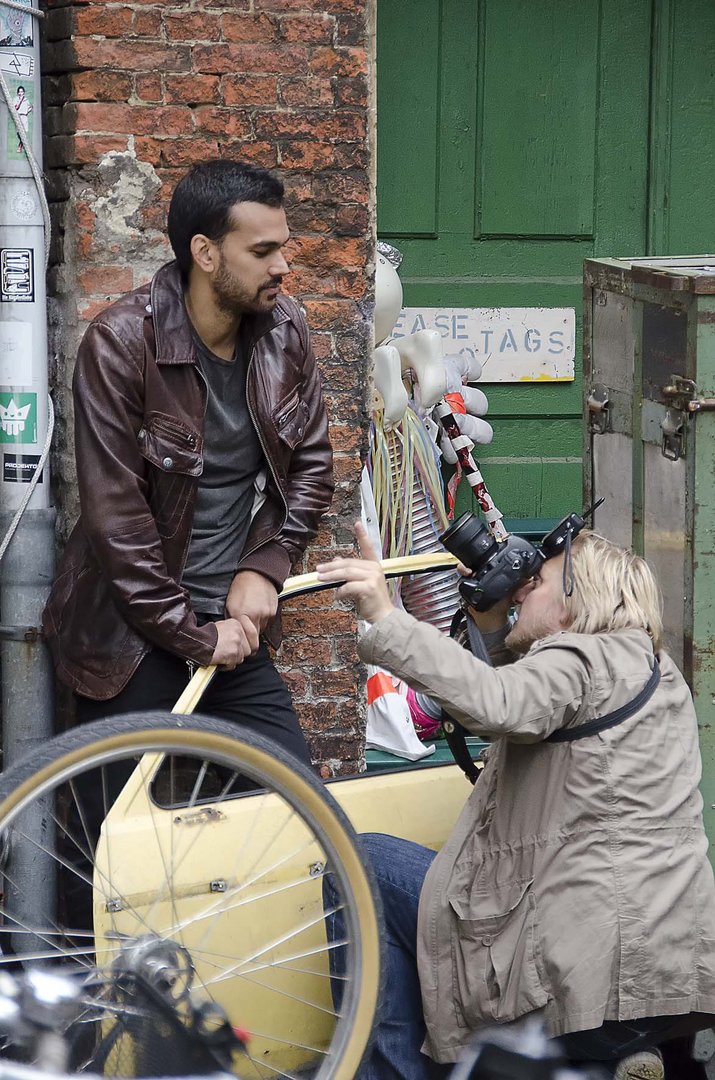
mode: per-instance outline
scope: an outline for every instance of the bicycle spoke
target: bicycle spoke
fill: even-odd
[[[86,1068],[98,1046],[108,1075],[137,1038],[150,1039],[161,1016],[140,989],[145,976],[189,1031],[190,1009],[211,1002],[228,1013],[229,1023],[245,1025],[253,1032],[248,1050],[234,1055],[234,1073],[245,1080],[300,1079],[355,1075],[334,1068],[348,1047],[357,1068],[353,1022],[364,1025],[363,991],[370,997],[376,981],[374,960],[364,964],[360,935],[363,919],[356,897],[365,904],[365,885],[358,894],[347,867],[356,865],[343,825],[321,807],[322,787],[284,754],[235,737],[234,728],[221,722],[171,718],[155,740],[142,717],[118,717],[63,735],[55,769],[49,748],[37,786],[22,782],[16,802],[9,802],[7,781],[0,802],[0,833],[41,800],[47,829],[37,840],[29,823],[14,830],[18,840],[55,868],[47,882],[57,881],[61,899],[57,920],[51,895],[41,916],[6,873],[11,898],[18,894],[18,912],[0,926],[0,970],[12,971],[18,959],[3,946],[12,940],[22,962],[78,975],[83,987],[73,1052]],[[326,940],[325,920],[345,908],[349,933]],[[329,861],[340,901],[321,903],[322,872]],[[328,959],[341,951],[346,963],[339,976],[330,974]],[[340,1011],[332,1007],[331,981],[345,987]],[[245,778],[257,785],[256,793],[237,791]],[[93,743],[93,728],[106,730],[106,743]],[[160,989],[165,970],[171,991]]]

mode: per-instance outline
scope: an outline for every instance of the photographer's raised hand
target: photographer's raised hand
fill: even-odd
[[[354,601],[360,618],[373,623],[391,613],[394,606],[390,597],[385,578],[377,554],[371,544],[364,526],[359,521],[355,525],[355,532],[362,558],[352,558],[340,557],[317,566],[317,576],[321,582],[345,582],[337,589],[337,596],[342,599],[350,599]]]

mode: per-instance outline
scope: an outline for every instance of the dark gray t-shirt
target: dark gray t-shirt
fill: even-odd
[[[193,611],[222,615],[227,593],[245,544],[255,492],[254,483],[257,474],[265,465],[265,458],[246,403],[247,358],[239,340],[233,362],[216,357],[195,334],[194,339],[201,369],[207,384],[208,396],[204,425],[203,471],[199,481],[190,543],[182,584],[188,590]]]

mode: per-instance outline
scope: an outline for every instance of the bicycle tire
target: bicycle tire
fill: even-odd
[[[99,771],[104,792],[106,773],[118,763],[139,760],[132,777],[146,768],[131,806],[134,815],[142,797],[148,801],[152,832],[140,833],[148,844],[155,843],[164,860],[163,837],[167,829],[171,835],[171,853],[180,852],[185,863],[192,849],[197,859],[213,848],[199,847],[195,838],[182,844],[189,828],[196,838],[204,828],[208,838],[219,814],[227,820],[247,819],[252,803],[257,814],[260,802],[270,816],[278,805],[288,807],[290,828],[301,828],[326,856],[322,863],[311,864],[310,874],[317,865],[313,890],[325,872],[326,862],[344,897],[345,917],[349,928],[350,976],[328,1046],[311,1048],[318,1054],[314,1077],[353,1080],[367,1051],[381,988],[381,923],[377,895],[370,871],[361,858],[352,826],[322,784],[307,768],[275,744],[226,722],[198,715],[185,716],[156,713],[141,713],[109,718],[71,730],[39,748],[0,777],[0,842],[4,851],[13,850],[19,840],[35,851],[41,863],[56,855],[58,871],[67,874],[66,857],[45,849],[54,843],[54,833],[66,833],[74,846],[82,847],[58,817],[58,793],[66,786],[77,804],[77,789],[94,769]],[[15,955],[3,947],[0,963],[33,962],[47,964],[57,959],[63,965],[78,954],[99,956],[109,937],[100,938],[101,915],[115,928],[113,940],[123,940],[120,923],[126,926],[129,911],[140,925],[149,925],[144,916],[139,920],[140,901],[121,906],[127,895],[139,896],[117,887],[116,879],[129,874],[128,859],[118,862],[126,821],[113,823],[105,805],[105,819],[94,849],[93,884],[94,919],[91,950],[56,947],[53,941],[70,942],[83,936],[76,927],[53,924],[54,913],[48,912],[49,924],[25,925],[19,921],[18,907],[23,901],[12,893],[17,884],[4,868],[9,900],[3,899],[0,912],[4,917],[3,942],[12,934]],[[173,777],[175,758],[211,762],[214,769],[239,774],[260,787],[259,792],[203,798],[195,788],[190,802],[180,804],[184,814],[177,814],[175,801],[161,808],[145,782],[149,778],[159,791],[157,766],[145,764],[161,760],[168,763]],[[186,939],[187,928],[201,921],[214,924],[214,917],[235,918],[235,908],[254,904],[253,898],[234,903],[242,888],[248,897],[259,875],[253,866],[254,882],[240,882],[236,871],[237,884],[229,887],[223,879],[211,880],[212,890],[228,890],[223,909],[216,900],[183,923],[176,917],[162,932],[166,944],[169,929]],[[326,1010],[316,1003],[324,998],[326,973],[304,960],[310,970],[293,967],[290,955],[287,961],[268,961],[256,966],[273,967],[277,979],[309,978],[314,982],[321,978],[321,997],[292,1006]],[[180,905],[197,897],[180,894],[179,858],[170,871],[163,867],[170,888],[152,898],[152,912],[167,903],[175,914]],[[294,1075],[274,1066],[282,1050],[264,1052],[259,1070],[252,1058],[250,1076]],[[202,979],[202,987],[248,978],[237,969],[249,963],[251,957],[237,960],[222,978]],[[22,814],[22,830],[28,831],[39,812],[52,837],[21,835],[18,823]],[[17,938],[21,943],[43,941],[45,954],[40,959],[37,952],[18,952]],[[296,929],[296,934],[313,933],[321,920],[314,914],[312,922]],[[302,878],[288,887],[302,896],[310,882]],[[115,814],[131,785],[127,784],[109,812]],[[82,812],[78,813],[87,839],[86,849],[92,848]],[[114,844],[114,868],[110,866],[109,836]],[[255,899],[273,902],[274,893],[267,890],[265,896]],[[124,946],[112,946],[106,955],[124,951]],[[148,863],[140,868],[142,874],[156,871]],[[231,1023],[242,1024],[241,1015],[230,1015]],[[105,847],[108,871],[100,866]],[[258,996],[271,990],[259,982]],[[191,962],[198,973],[197,957],[191,955]],[[110,887],[119,899],[112,901],[108,891]],[[280,856],[289,867],[291,857]],[[284,842],[285,830],[281,831],[280,842]],[[271,841],[278,846],[278,835]]]

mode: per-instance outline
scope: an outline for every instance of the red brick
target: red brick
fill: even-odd
[[[290,636],[289,629],[289,621],[285,620],[284,625],[285,635],[280,649],[277,654],[277,659],[281,667],[285,665],[294,666],[308,661],[312,664],[329,664],[331,659],[331,646],[329,642]]]
[[[370,161],[367,143],[352,142],[343,144],[338,143],[334,144],[334,168],[341,170],[366,170],[369,166]]]
[[[190,104],[204,104],[213,103],[217,104],[221,102],[220,79],[218,75],[183,74],[185,75],[167,75],[165,81],[166,101],[170,104],[177,103]]]
[[[339,363],[323,368],[323,376],[325,381],[326,389],[332,392],[352,390],[354,392],[359,388],[364,389],[366,360],[359,359],[351,363]],[[347,479],[347,475],[343,475],[341,479]]]
[[[94,228],[96,221],[96,217],[92,208],[85,202],[79,199],[74,202],[74,212],[77,223],[82,227],[89,229]]]
[[[311,332],[311,339],[315,356],[320,361],[326,360],[333,355],[334,348],[332,336],[328,333],[322,332]]]
[[[293,236],[291,240],[289,251],[293,260],[312,266],[319,266],[325,270],[333,270],[348,267],[357,267],[364,268],[367,260],[368,250],[366,237],[356,238],[346,238],[315,236]]]
[[[145,136],[137,136],[134,142],[135,151],[138,159],[142,161],[148,162],[155,166],[161,163],[162,154],[166,145],[166,140],[163,140]],[[173,148],[176,144],[177,140],[169,140],[169,145]]]
[[[44,135],[49,138],[66,133],[71,134],[74,129],[74,109],[70,106],[65,105],[61,107],[53,107],[45,108],[44,113]]]
[[[334,208],[325,209],[320,207],[316,207],[310,203],[291,204],[287,211],[290,218],[291,227],[295,233],[309,232],[322,234],[332,232],[334,224],[335,214]]]
[[[268,43],[278,40],[278,24],[276,20],[264,14],[254,15],[226,13],[222,17],[223,40],[232,43]],[[275,70],[281,70],[278,65]]]
[[[308,610],[313,611],[320,611],[333,610],[335,603],[334,593],[332,589],[322,589],[311,592],[307,592],[300,596],[288,600],[281,606],[286,610],[295,612],[301,614]]]
[[[107,297],[102,299],[96,299],[82,300],[78,305],[78,312],[80,319],[89,322],[107,308],[111,298]]]
[[[72,78],[68,73],[61,75],[49,75],[42,81],[43,106],[58,106],[63,104],[73,97]]]
[[[94,265],[87,268],[78,275],[78,283],[87,295],[96,296],[100,294],[120,295],[132,289],[133,283],[133,274],[130,266],[98,266]]]
[[[166,227],[166,222],[168,207],[156,204],[151,204],[153,205],[140,208],[138,212],[138,219],[137,226],[140,230],[147,231],[154,231],[163,232]]]
[[[338,207],[336,213],[335,230],[337,235],[344,237],[363,237],[369,233],[371,216],[367,208],[363,206],[352,205],[348,206]]]
[[[89,135],[76,135],[71,139],[72,148],[64,164],[93,164],[97,162],[106,154],[112,152],[120,152],[128,150],[128,138],[107,135],[99,136],[93,134]]]
[[[251,76],[240,74],[224,75],[220,81],[221,91],[225,105],[248,105],[252,104],[266,107],[270,107],[277,103],[277,80],[274,75],[266,76]]]
[[[265,168],[272,169],[278,165],[278,156],[276,146],[268,142],[246,142],[242,140],[222,139],[221,144],[221,153],[223,157],[235,157],[261,166]]]
[[[341,669],[337,670],[325,670],[312,673],[310,682],[313,695],[320,697],[332,697],[353,695],[357,692],[358,684],[357,672],[351,670]]]
[[[367,60],[365,48],[348,47],[336,49],[325,47],[312,50],[309,66],[311,71],[323,75],[328,74],[346,77],[353,77],[365,72],[367,68]]]
[[[293,632],[299,632],[306,636],[323,637],[328,637],[334,634],[349,633],[353,631],[355,626],[355,617],[348,611],[334,609],[329,611],[314,611],[294,612],[291,617],[291,625]]]
[[[361,404],[356,401],[354,392],[347,393],[343,391],[331,389],[330,391],[326,390],[325,395],[326,403],[331,411],[331,414],[344,423],[349,420],[357,420],[360,412]],[[336,503],[333,507],[334,512],[339,513],[339,508]]]
[[[301,703],[297,709],[301,721],[301,725],[307,732],[322,732],[334,730],[336,726],[338,713],[336,704],[331,702],[320,702],[319,704]]]
[[[43,77],[52,73],[66,73],[75,70],[79,65],[74,41],[59,41],[43,51]]]
[[[332,107],[334,103],[334,96],[332,80],[316,77],[305,78],[283,79],[279,81],[278,95],[282,103],[289,107],[298,107],[303,106],[311,108]]]
[[[291,266],[290,288],[304,299],[311,296],[333,295],[335,288],[334,277],[328,273],[317,268],[298,266]]]
[[[311,200],[309,201],[313,202],[313,182],[311,174],[303,175],[293,173],[289,176],[286,176],[285,180],[286,196],[286,204],[292,207],[298,202]]]
[[[163,101],[163,92],[161,76],[157,74],[147,74],[145,75],[137,75],[135,79],[135,98],[140,101],[153,102],[159,103]]]
[[[357,113],[346,113],[332,112],[325,115],[315,115],[310,112],[296,111],[285,111],[256,116],[255,124],[258,137],[289,138],[304,137],[312,140],[316,139],[331,140],[364,139],[366,130],[366,121],[364,115]]]
[[[193,47],[192,52],[193,69],[197,71],[223,74],[241,72],[272,75],[279,71],[285,75],[308,73],[308,50],[295,45],[229,44],[218,43],[212,46],[200,44]],[[174,68],[174,70],[186,70],[186,68]]]
[[[346,14],[339,14],[336,20],[336,32],[335,39],[337,44],[342,45],[364,45],[366,38],[366,32],[363,18],[356,18],[357,11],[354,11]]]
[[[354,451],[360,448],[362,441],[362,432],[353,425],[339,424],[332,424],[330,431],[331,442],[335,451]]]
[[[340,106],[350,106],[362,108],[367,108],[369,97],[368,83],[365,75],[360,75],[353,78],[339,78],[335,80],[335,92],[336,104]]]
[[[164,21],[167,37],[171,41],[194,42],[219,41],[221,34],[221,15],[203,11],[183,12],[179,14],[165,14]]]
[[[70,37],[74,28],[74,12],[67,7],[48,11],[42,25],[42,38],[44,42],[56,42]]]
[[[93,4],[85,8],[78,8],[75,13],[74,20],[74,31],[76,35],[100,35],[110,38],[123,38],[132,30],[133,14],[131,7],[103,7],[99,4]]]
[[[335,28],[335,20],[323,14],[313,15],[294,15],[284,17],[280,23],[281,33],[284,40],[289,41],[316,44],[328,44],[332,42]]]
[[[99,103],[80,103],[76,106],[77,112],[77,130],[88,131],[124,132],[138,135],[160,133],[165,136],[178,135],[190,135],[193,131],[193,122],[191,109],[178,106],[168,106],[156,107],[132,105],[115,105]]]
[[[201,106],[194,110],[195,123],[197,131],[237,138],[246,138],[252,136],[252,126],[250,117],[243,112],[235,109]]]
[[[287,670],[282,667],[281,672],[283,680],[286,684],[293,699],[294,703],[301,702],[306,700],[309,688],[309,683],[304,673],[293,670]]]
[[[357,642],[355,637],[339,637],[332,644],[335,663],[348,668],[353,668],[360,664],[357,649]]]
[[[163,38],[162,16],[161,9],[152,11],[135,11],[134,16],[133,28],[134,34],[140,37]]]
[[[328,142],[306,141],[295,141],[289,140],[280,142],[279,147],[280,162],[284,169],[292,169],[296,168],[318,170],[331,167],[334,161],[334,146]]]
[[[166,163],[176,168],[187,168],[199,160],[207,159],[220,156],[219,149],[219,144],[217,140],[195,135],[188,139],[165,140],[162,145],[162,157],[166,157]]]
[[[279,13],[290,12],[310,13],[314,7],[310,0],[260,0],[260,5],[262,10]],[[330,14],[347,11],[351,12],[355,10],[356,6],[355,0],[321,0],[321,9]]]
[[[315,200],[319,202],[360,203],[367,206],[370,199],[370,184],[369,177],[363,172],[351,174],[342,173],[329,173],[315,178],[314,187]]]
[[[338,365],[349,365],[360,359],[370,355],[373,347],[372,336],[372,326],[368,328],[364,322],[361,327],[357,327],[350,331],[343,332],[336,337],[332,363]]]
[[[132,88],[132,78],[128,73],[117,71],[90,71],[75,72],[71,78],[71,92],[67,95],[67,99],[95,101],[125,101],[129,98]],[[43,79],[43,88],[46,83]]]
[[[139,42],[132,42],[129,48],[126,43],[108,39],[78,37],[74,43],[77,62],[81,67],[101,69],[106,68],[134,71],[146,71],[181,72],[191,70],[191,48],[187,45],[162,45]]]

